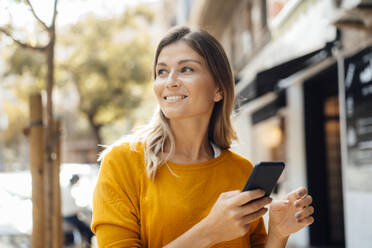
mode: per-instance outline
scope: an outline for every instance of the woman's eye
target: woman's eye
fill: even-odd
[[[159,69],[157,72],[158,75],[162,75],[166,73],[166,70],[162,69]]]
[[[190,72],[194,71],[192,68],[188,67],[183,67],[182,70],[182,72]]]

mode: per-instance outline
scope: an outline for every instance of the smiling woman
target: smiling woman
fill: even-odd
[[[203,58],[183,41],[180,41],[169,45],[160,53],[156,67],[156,78],[154,86],[154,90],[158,100],[161,109],[164,114],[170,121],[171,126],[178,126],[183,124],[192,118],[200,118],[205,119],[208,123],[215,103],[222,99],[222,95],[221,91],[217,86]],[[180,118],[182,121],[178,123]]]
[[[252,165],[248,160],[229,150],[232,141],[236,136],[230,121],[234,100],[234,81],[228,60],[222,47],[215,38],[206,32],[200,30],[192,31],[186,27],[179,27],[172,30],[161,40],[155,53],[154,68],[154,90],[159,106],[152,120],[146,127],[130,136],[119,140],[108,148],[101,156],[102,162],[94,196],[92,229],[96,234],[99,247],[278,247],[284,247],[290,234],[299,230],[313,222],[311,215],[314,210],[310,205],[312,201],[305,188],[298,188],[281,201],[272,203],[270,197],[264,197],[263,190],[241,191],[252,170]],[[266,232],[262,217],[267,211],[266,205],[271,204],[268,235]]]

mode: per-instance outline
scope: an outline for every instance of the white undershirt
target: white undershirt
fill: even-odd
[[[217,145],[212,142],[211,141],[211,145],[213,149],[214,153],[214,158],[216,158],[221,154],[221,150]]]

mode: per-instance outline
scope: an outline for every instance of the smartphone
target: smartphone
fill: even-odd
[[[269,162],[261,162],[255,165],[255,166],[242,191],[245,191],[257,189],[261,189],[265,191],[265,197],[270,195],[284,169],[285,165],[283,162],[277,162],[271,161]]]

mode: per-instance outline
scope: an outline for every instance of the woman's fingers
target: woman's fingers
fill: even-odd
[[[297,222],[301,222],[302,220],[307,218],[314,213],[314,208],[311,206],[310,206],[296,213],[295,215]]]
[[[307,194],[307,192],[306,188],[302,187],[300,187],[294,191],[292,191],[292,192],[288,194],[288,200],[291,202],[293,202],[302,198]]]
[[[249,214],[247,213],[252,213],[260,210],[264,208],[264,206],[269,204],[272,202],[272,198],[268,197],[264,197],[264,198],[257,200],[248,204],[244,205],[239,208],[239,211],[242,216],[245,215]]]
[[[259,209],[259,210],[244,216],[243,218],[242,216],[241,222],[242,220],[242,224],[247,224],[252,222],[256,220],[265,214],[268,210],[267,208],[263,208]]]
[[[262,190],[256,189],[258,190],[253,190],[242,192],[231,199],[232,204],[237,206],[241,206],[253,200],[260,198],[264,196],[265,192]]]
[[[253,191],[240,192],[238,193],[234,191],[228,192],[221,196],[221,198],[225,198],[225,209],[230,209],[231,216],[237,219],[241,219],[245,216],[251,216],[247,218],[251,221],[261,216],[267,212],[264,207],[266,205],[271,203],[272,199],[269,197],[264,197],[264,191],[260,190],[251,190]]]
[[[297,208],[295,209],[300,209],[304,208],[308,206],[312,203],[312,197],[310,195],[306,195],[306,196],[300,199],[295,201],[294,204],[294,206]]]

